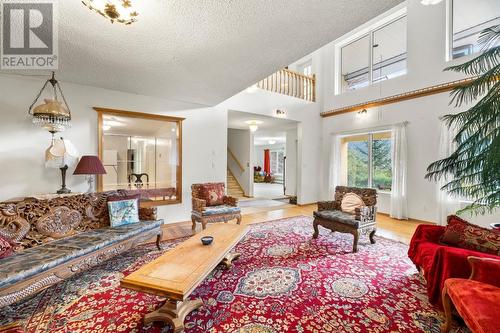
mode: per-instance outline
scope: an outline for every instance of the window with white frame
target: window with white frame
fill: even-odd
[[[481,47],[478,42],[479,34],[485,29],[500,24],[500,0],[453,0],[448,3],[451,5],[451,58],[454,59],[476,53],[480,51]]]
[[[379,81],[389,79],[406,74],[407,34],[407,23],[406,16],[402,16],[382,26],[372,29],[371,31],[350,43],[341,47],[340,54],[341,59],[340,64],[340,76],[339,81],[342,88],[338,90],[342,92],[358,89]]]
[[[391,191],[392,183],[392,150],[391,131],[384,131],[344,136],[341,139],[341,184],[356,187],[370,187],[375,188],[380,191]]]
[[[283,175],[284,165],[284,150],[271,150],[270,152],[270,156],[271,174],[276,175]]]
[[[310,60],[306,62],[299,66],[299,72],[304,75],[310,77],[312,77],[312,61]],[[306,98],[307,99],[311,99],[312,89],[309,89],[310,87],[309,83],[304,80],[303,85],[303,94]]]

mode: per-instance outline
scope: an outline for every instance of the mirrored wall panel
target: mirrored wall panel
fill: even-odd
[[[105,191],[114,190],[126,190],[133,194],[141,193],[141,205],[161,205],[181,202],[182,156],[182,118],[171,117],[115,110],[95,108],[99,116],[99,154],[107,173],[98,180],[99,190]]]

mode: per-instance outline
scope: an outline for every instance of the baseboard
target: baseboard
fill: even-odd
[[[391,217],[393,219],[395,219],[401,221],[407,221],[420,223],[431,224],[436,224],[438,223],[434,222],[423,220],[411,218],[409,218],[406,220],[402,219],[398,219],[394,218]],[[390,216],[390,214],[386,213],[378,212],[376,213],[385,216],[390,217]]]

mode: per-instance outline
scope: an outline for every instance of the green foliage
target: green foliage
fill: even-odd
[[[428,168],[427,179],[436,180],[451,176],[452,180],[446,183],[442,188],[451,195],[475,200],[474,202],[457,213],[468,211],[478,214],[491,213],[495,207],[500,206],[500,46],[496,46],[500,40],[500,25],[483,30],[480,36],[479,41],[483,47],[484,52],[468,62],[447,68],[448,71],[460,72],[478,77],[468,83],[454,89],[451,94],[452,98],[451,104],[458,106],[469,104],[479,100],[469,110],[455,114],[445,115],[443,119],[449,129],[456,128],[456,135],[454,139],[457,147],[450,156],[432,163]]]
[[[390,140],[380,140],[374,139],[372,142],[372,159],[373,167],[372,186],[380,190],[390,190],[392,183],[391,148],[391,144]],[[369,162],[368,157],[368,141],[355,141],[349,142],[348,151],[348,185],[356,187],[367,187],[368,185]]]

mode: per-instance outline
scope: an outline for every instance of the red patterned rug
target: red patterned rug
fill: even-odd
[[[218,267],[193,293],[191,298],[201,297],[205,305],[187,317],[185,322],[186,332],[229,332],[252,333],[285,332],[438,332],[442,319],[437,310],[428,303],[423,282],[407,257],[407,245],[378,237],[376,245],[370,245],[367,239],[361,239],[358,254],[349,253],[352,247],[352,236],[322,230],[318,240],[312,240],[312,219],[308,217],[296,217],[253,225],[249,233],[235,249],[243,255],[228,272]],[[1,309],[0,326],[19,320],[28,332],[169,332],[169,327],[156,324],[144,327],[141,320],[145,314],[157,308],[162,302],[161,298],[119,287],[119,279],[161,255],[152,245],[144,245],[112,259],[91,270],[60,283],[23,302]],[[164,243],[165,251],[177,245],[179,241]],[[456,326],[453,332],[468,332],[466,328]]]

